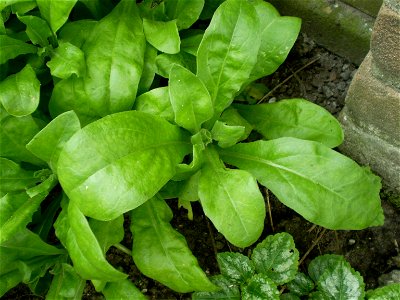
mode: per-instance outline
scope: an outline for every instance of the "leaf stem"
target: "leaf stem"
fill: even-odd
[[[119,243],[117,244],[112,245],[119,250],[131,256],[132,255],[132,251],[126,247]]]

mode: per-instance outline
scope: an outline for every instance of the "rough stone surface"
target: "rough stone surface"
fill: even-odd
[[[383,1],[381,0],[340,0],[343,2],[353,7],[358,9],[363,12],[371,16],[376,17],[381,6]]]
[[[303,19],[302,27],[302,31],[306,33],[319,44],[359,65],[369,50],[370,37],[375,19],[355,8],[340,1],[324,0],[303,0],[299,1],[289,0],[267,0],[279,10],[282,15],[298,16]]]
[[[400,88],[400,79],[399,81],[400,71],[400,14],[393,10],[385,4],[381,9],[378,17],[375,23],[371,39],[371,50],[374,61],[376,67],[374,71],[375,76],[380,77],[385,80],[385,79],[398,88]]]

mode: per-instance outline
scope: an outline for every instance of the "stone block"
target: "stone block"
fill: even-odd
[[[353,7],[358,9],[363,12],[371,16],[376,17],[381,6],[383,1],[381,0],[340,0],[343,2]]]
[[[372,72],[374,58],[369,53],[355,75],[349,88],[346,100],[346,113],[358,127],[385,140],[390,143],[399,147],[400,143],[400,94],[399,90],[392,86],[387,84],[374,76]]]
[[[371,50],[375,65],[374,74],[378,77],[389,82],[400,89],[400,14],[391,8],[385,3],[381,9],[375,23],[371,39]]]

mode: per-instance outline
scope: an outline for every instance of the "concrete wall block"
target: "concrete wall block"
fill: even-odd
[[[394,10],[385,3],[381,8],[381,9],[375,23],[371,39],[371,50],[374,61],[376,67],[373,71],[376,76],[388,81],[395,86],[400,89],[400,82],[399,78],[400,74],[400,13]]]
[[[396,145],[400,146],[400,91],[392,86],[387,84],[374,76],[372,72],[373,59],[371,54],[368,54],[364,61],[361,65],[354,77],[347,94],[346,101],[347,114],[351,117],[358,126],[371,134],[375,134],[385,140]]]

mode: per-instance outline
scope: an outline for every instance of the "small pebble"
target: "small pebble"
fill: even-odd
[[[357,242],[353,239],[349,239],[348,242],[349,245],[353,245]]]

